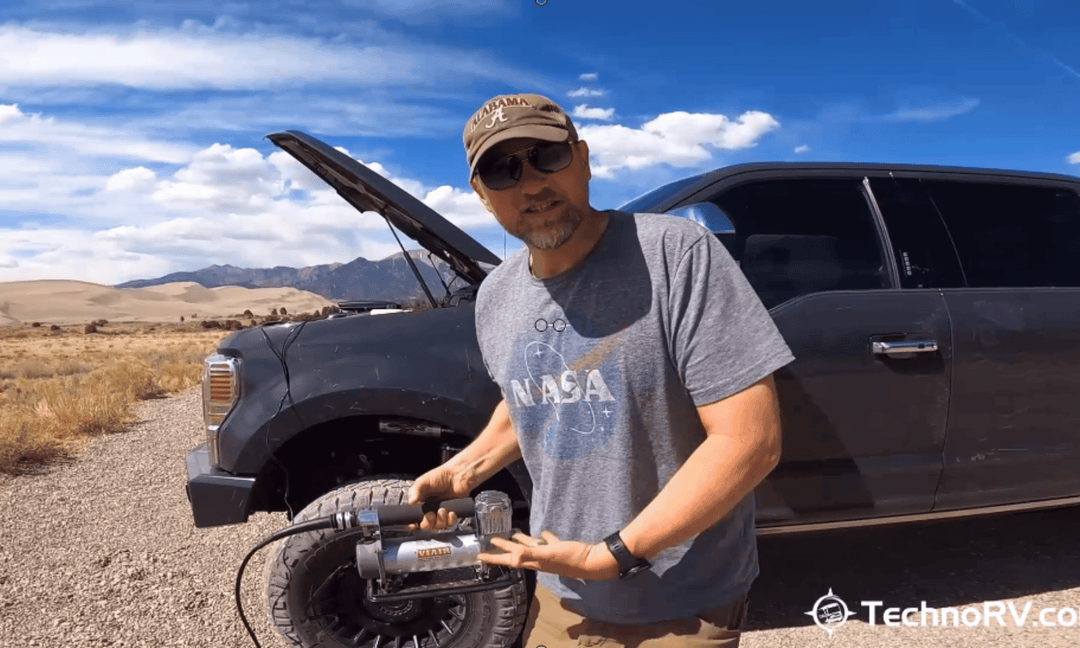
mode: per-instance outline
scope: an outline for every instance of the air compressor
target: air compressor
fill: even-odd
[[[508,586],[524,577],[521,570],[483,563],[479,558],[480,554],[500,551],[490,543],[496,537],[508,539],[518,531],[512,528],[512,505],[508,495],[499,491],[481,491],[476,497],[413,505],[390,505],[344,511],[284,528],[258,543],[246,556],[238,571],[235,590],[238,613],[256,648],[260,646],[243,612],[240,595],[243,571],[253,555],[260,549],[275,541],[292,535],[324,529],[353,532],[356,537],[355,552],[357,570],[367,583],[366,594],[369,601],[380,603],[476,592]],[[424,515],[444,508],[457,514],[459,521],[453,528],[436,531],[421,530],[418,526]]]

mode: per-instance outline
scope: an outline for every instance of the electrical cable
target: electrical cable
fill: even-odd
[[[282,529],[259,541],[248,553],[243,560],[238,570],[234,592],[239,616],[246,630],[257,648],[261,647],[243,611],[241,596],[242,577],[248,563],[257,551],[277,540],[301,533],[325,529],[341,530],[355,527],[360,519],[351,513],[338,513],[332,515],[318,518]],[[439,501],[431,500],[422,504],[383,506],[380,523],[389,526],[417,523],[425,514],[445,508],[463,517],[475,516],[475,503],[470,497],[460,499]]]
[[[274,415],[268,422],[265,440],[265,445],[270,457],[283,472],[285,476],[285,491],[283,496],[290,520],[295,517],[289,499],[289,492],[290,488],[288,470],[270,446],[270,441],[273,422],[281,412],[287,397],[293,410],[299,421],[299,416],[295,410],[295,405],[291,395],[291,379],[286,358],[288,349],[292,342],[298,338],[308,320],[304,319],[294,331],[290,331],[284,340],[280,354],[261,325],[259,329],[268,347],[279,361],[282,368],[285,384],[285,391],[280,400]]]
[[[306,522],[280,530],[260,541],[252,548],[243,560],[238,571],[235,584],[235,597],[239,616],[245,628],[252,640],[256,648],[261,648],[256,636],[243,611],[241,597],[241,591],[242,577],[247,564],[257,551],[277,540],[301,533],[335,527],[333,516],[329,516]]]

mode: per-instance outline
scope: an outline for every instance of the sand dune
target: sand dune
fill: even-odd
[[[313,293],[292,288],[269,288],[251,289],[234,286],[207,288],[193,282],[179,282],[143,288],[120,289],[87,282],[63,280],[41,280],[37,281],[0,282],[0,326],[19,326],[39,322],[43,324],[79,324],[104,319],[114,322],[178,322],[181,315],[187,318],[227,317],[251,310],[254,315],[268,315],[272,309],[284,306],[290,313],[311,312],[334,303]]]

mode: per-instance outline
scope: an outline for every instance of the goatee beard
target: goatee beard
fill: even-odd
[[[572,236],[582,221],[582,217],[576,212],[571,211],[566,213],[566,218],[554,225],[539,231],[522,233],[517,236],[531,248],[545,250],[555,249],[565,244]]]

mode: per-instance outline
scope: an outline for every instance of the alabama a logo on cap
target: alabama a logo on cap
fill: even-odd
[[[485,105],[474,115],[471,126],[471,130],[475,130],[479,125],[481,121],[493,113],[495,114],[485,128],[492,128],[496,122],[503,122],[508,121],[502,110],[507,107],[531,107],[531,104],[526,100],[520,97],[503,97],[492,100]]]

